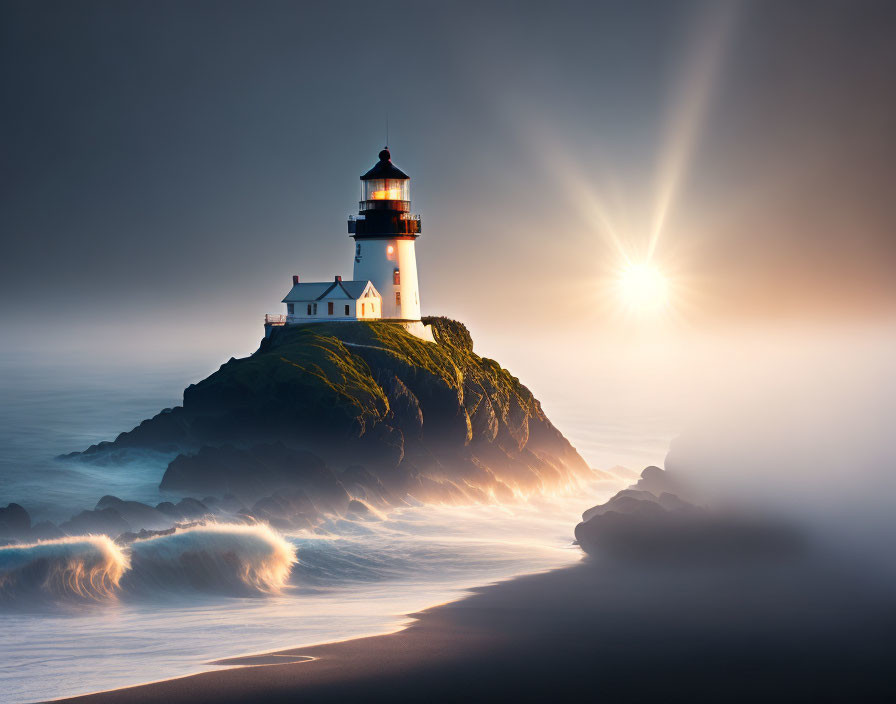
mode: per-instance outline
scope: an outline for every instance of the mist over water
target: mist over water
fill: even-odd
[[[896,447],[891,426],[896,415],[896,326],[856,326],[839,329],[837,336],[792,332],[771,340],[756,339],[757,352],[738,358],[738,374],[714,375],[704,394],[705,402],[695,406],[666,459],[666,468],[694,488],[701,500],[725,510],[788,521],[804,533],[811,549],[831,566],[872,591],[893,593],[896,583],[896,561],[890,543],[896,528]],[[893,610],[892,600],[885,601],[888,612]]]
[[[265,527],[221,526],[140,541],[121,549],[106,538],[74,538],[0,551],[0,624],[7,635],[0,646],[0,687],[9,701],[27,701],[127,685],[209,669],[210,660],[384,631],[399,627],[407,614],[459,596],[465,589],[522,573],[557,567],[581,559],[570,532],[584,506],[581,496],[538,499],[514,506],[417,506],[394,511],[383,521],[332,519],[316,530],[277,537]],[[56,456],[114,436],[164,408],[180,403],[183,387],[210,373],[219,363],[207,351],[193,350],[194,359],[159,362],[128,355],[127,345],[105,347],[93,360],[70,357],[64,364],[38,356],[6,356],[0,378],[5,402],[0,408],[0,503],[22,503],[36,520],[62,521],[108,494],[154,504],[167,498],[157,487],[168,459],[150,456],[125,464],[98,465],[60,460]],[[594,485],[585,504],[608,498],[624,481]],[[284,544],[297,560],[289,569]]]
[[[134,544],[117,589],[96,599],[83,598],[23,599],[0,605],[0,620],[8,636],[0,647],[0,685],[11,701],[24,701],[126,685],[207,670],[210,660],[393,630],[406,621],[404,615],[460,596],[468,588],[520,574],[570,564],[580,559],[580,552],[571,543],[569,528],[578,518],[579,498],[546,500],[513,507],[411,507],[394,512],[386,521],[367,524],[338,519],[326,525],[322,534],[299,533],[283,536],[297,559],[286,584],[253,586],[233,564],[233,545],[224,545],[229,557],[213,552],[214,546],[169,546],[165,537]],[[235,553],[240,560],[256,559],[247,550],[273,554],[267,540],[262,545],[244,545]],[[603,500],[617,488],[609,486],[594,493],[594,500]]]
[[[134,500],[159,502],[159,471],[167,464],[162,457],[147,457],[146,463],[134,463],[124,468],[60,462],[55,457],[113,437],[162,409],[180,403],[184,386],[201,377],[203,370],[196,371],[187,365],[161,366],[115,364],[108,351],[91,359],[49,358],[23,353],[0,358],[0,434],[0,498],[23,504],[35,520],[64,520],[77,511],[92,507],[103,494],[126,495]]]
[[[582,511],[605,500],[629,481],[596,483],[583,495],[537,499],[509,506],[419,506],[396,510],[381,521],[330,520],[316,531],[270,537],[240,527],[162,537],[128,546],[111,568],[97,539],[81,539],[3,554],[7,576],[0,618],[6,636],[0,649],[0,686],[11,701],[25,701],[114,687],[206,670],[212,660],[399,628],[405,615],[461,595],[469,587],[579,561],[581,553],[570,541]],[[552,420],[595,468],[661,466],[671,442],[670,467],[701,488],[709,500],[754,512],[771,512],[840,539],[867,563],[883,546],[868,537],[889,534],[894,458],[886,420],[894,417],[896,337],[888,325],[745,331],[710,336],[657,334],[630,338],[554,339],[531,343],[524,352],[497,337],[481,336],[480,352],[499,359],[534,390]],[[0,503],[21,502],[37,520],[63,520],[107,494],[150,503],[164,500],[157,487],[167,458],[151,457],[119,467],[59,461],[53,457],[107,439],[180,400],[182,389],[225,361],[197,349],[193,358],[154,365],[146,359],[119,366],[80,359],[61,365],[39,358],[6,358],[0,378],[5,402],[0,409]],[[61,590],[22,597],[53,570],[49,554],[69,556],[80,549],[88,572],[100,563],[106,571],[94,593]],[[104,350],[111,357],[127,357],[122,350]],[[30,560],[41,569],[20,570]],[[223,551],[239,559],[220,561]],[[297,561],[286,571],[291,550]]]

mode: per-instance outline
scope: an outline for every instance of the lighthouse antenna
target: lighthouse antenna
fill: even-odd
[[[386,113],[385,122],[385,146],[388,150],[389,134],[389,130],[388,113]]]

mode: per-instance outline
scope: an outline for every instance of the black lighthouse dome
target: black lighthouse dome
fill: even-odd
[[[382,179],[386,179],[409,180],[409,176],[395,166],[391,161],[391,154],[388,148],[384,148],[379,154],[379,160],[376,165],[359,178],[363,181]]]
[[[419,216],[410,214],[410,177],[392,163],[390,149],[384,148],[379,154],[379,160],[371,169],[361,176],[361,197],[358,216],[350,218],[348,224],[348,231],[355,239],[393,237],[417,238],[421,230]]]

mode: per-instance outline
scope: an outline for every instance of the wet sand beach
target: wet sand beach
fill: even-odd
[[[603,564],[593,561],[546,573],[526,576],[477,590],[470,597],[419,613],[410,627],[392,634],[299,648],[226,661],[238,667],[67,700],[72,702],[121,703],[129,702],[448,701],[546,700],[551,701],[892,701],[890,637],[896,624],[896,601],[847,569],[828,560],[807,559],[774,564],[690,565]]]

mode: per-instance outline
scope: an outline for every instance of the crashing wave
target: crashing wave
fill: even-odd
[[[25,598],[59,600],[108,600],[124,595],[150,595],[162,592],[187,590],[245,596],[276,593],[285,586],[296,560],[294,547],[266,525],[211,524],[179,530],[173,533],[136,541],[124,549],[105,536],[70,537],[24,545],[0,547],[0,600],[9,601]]]
[[[160,590],[192,589],[197,591],[247,595],[278,592],[285,586],[296,559],[294,547],[266,525],[211,524],[177,531],[172,534],[134,541],[131,546],[131,569],[125,574],[122,584],[124,590],[132,592],[156,592]]]
[[[25,545],[0,547],[0,598],[5,600],[27,597],[71,598],[87,600],[99,600],[114,597],[123,575],[131,567],[128,553],[106,536],[91,535],[65,538]]]

